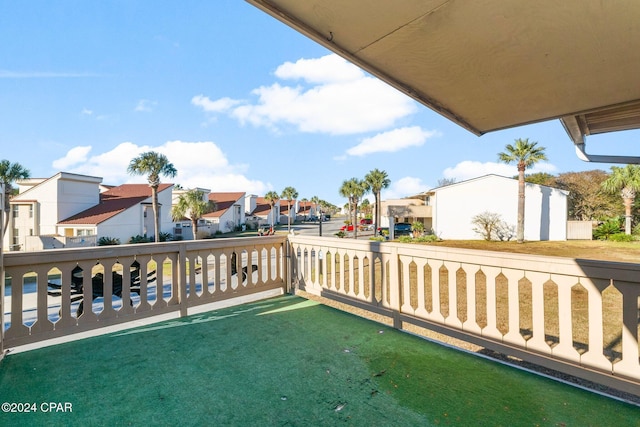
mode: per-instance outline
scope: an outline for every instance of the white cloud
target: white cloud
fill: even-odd
[[[243,101],[238,100],[234,100],[227,97],[223,98],[213,101],[209,98],[203,95],[197,95],[192,98],[191,103],[196,106],[200,107],[206,112],[211,113],[226,112],[236,105]]]
[[[132,176],[127,173],[127,168],[131,160],[146,151],[155,151],[165,155],[177,170],[177,176],[173,178],[162,177],[162,181],[179,184],[186,188],[198,187],[211,189],[213,191],[244,191],[261,194],[270,189],[270,184],[248,178],[245,174],[248,169],[247,165],[230,163],[226,156],[214,142],[207,141],[203,142],[170,141],[160,146],[139,146],[130,142],[125,142],[106,152],[89,156],[92,147],[76,147],[70,150],[66,156],[53,162],[54,168],[69,172],[102,177],[105,184],[116,185],[124,183],[146,183],[146,176]]]
[[[75,147],[68,151],[65,157],[53,161],[52,166],[56,169],[62,170],[66,169],[71,166],[87,161],[87,156],[91,150],[92,146],[79,146]]]
[[[297,79],[302,81],[295,86],[278,83],[259,87],[251,93],[258,98],[254,103],[226,98],[212,100],[201,94],[192,99],[193,104],[201,107],[207,113],[227,113],[243,124],[265,127],[277,131],[284,127],[291,126],[302,132],[313,133],[323,133],[337,135],[379,131],[394,126],[396,122],[416,112],[418,107],[414,101],[374,77],[367,76],[359,69],[336,55],[330,55],[317,59],[301,59],[294,63],[285,63],[276,69],[276,77],[283,79]]]
[[[378,134],[372,137],[363,139],[361,143],[347,150],[347,154],[354,156],[361,156],[377,152],[395,152],[410,147],[422,146],[428,138],[439,135],[439,133],[434,131],[427,131],[418,126],[400,128]]]
[[[89,109],[85,108],[81,111],[82,116],[83,115],[92,115],[93,113],[93,111]]]
[[[134,111],[139,112],[151,112],[153,109],[157,104],[157,103],[158,102],[145,99],[140,99],[142,100],[139,100],[134,110]]]
[[[300,59],[294,63],[290,62],[285,62],[276,69],[275,74],[278,78],[285,80],[292,79],[301,79],[309,83],[329,83],[355,81],[364,78],[365,75],[363,71],[337,55],[330,54],[320,58],[308,59]]]
[[[457,182],[489,174],[494,174],[509,177],[516,176],[518,173],[515,165],[495,162],[480,162],[467,160],[459,163],[456,166],[447,168],[443,172],[443,177],[450,179],[456,179]],[[554,173],[557,168],[552,164],[548,163],[540,163],[525,172],[528,174],[541,172]]]
[[[418,194],[432,187],[425,183],[420,178],[412,177],[404,177],[397,180],[392,181],[389,188],[381,192],[381,196],[382,200],[393,199],[397,199]]]

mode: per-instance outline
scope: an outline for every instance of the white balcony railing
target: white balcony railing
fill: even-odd
[[[275,234],[267,237],[220,239],[4,254],[4,271],[8,293],[0,302],[3,319],[0,353],[8,348],[170,312],[186,315],[191,307],[276,289],[288,290],[291,282],[303,290],[390,317],[399,329],[406,323],[424,327],[572,375],[640,395],[639,307],[640,295],[640,265],[457,249],[397,243]]]
[[[172,312],[186,315],[191,307],[238,297],[279,288],[286,289],[287,269],[285,265],[286,238],[282,235],[256,238],[239,238],[113,246],[78,249],[64,249],[23,253],[8,253],[4,255],[5,297],[0,299],[0,306],[4,324],[0,351],[12,347]]]
[[[433,330],[553,369],[640,395],[639,327],[640,264],[618,263],[459,249],[430,246],[345,239],[293,236],[289,238],[292,248],[293,281],[296,285],[308,292],[324,296],[393,318],[396,327],[401,328],[404,322]]]

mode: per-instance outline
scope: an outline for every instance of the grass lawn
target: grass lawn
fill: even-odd
[[[581,240],[563,241],[535,241],[520,243],[513,241],[506,242],[475,240],[448,240],[440,242],[424,243],[429,245],[471,249],[508,252],[526,254],[574,258],[640,263],[640,241],[630,242],[592,241]]]

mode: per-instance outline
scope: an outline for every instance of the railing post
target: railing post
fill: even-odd
[[[390,307],[392,310],[393,327],[397,329],[402,329],[402,322],[400,319],[401,305],[400,307],[401,301],[402,287],[400,274],[401,274],[399,267],[400,259],[398,253],[397,247],[393,246],[391,249],[390,254],[389,273],[390,281],[395,281],[396,286],[389,286],[390,291],[389,300]]]
[[[291,260],[291,255],[292,251],[291,246],[292,245],[288,238],[283,243],[285,251],[285,267],[284,276],[285,288],[286,286],[285,292],[289,294],[295,294],[295,292],[292,288],[292,282],[291,278],[293,274],[292,270],[293,266]]]
[[[179,250],[177,263],[178,273],[178,291],[179,295],[180,317],[186,317],[188,314],[188,302],[186,292],[186,261],[187,263],[186,245],[183,243],[179,245]],[[162,268],[161,264],[158,268]],[[231,284],[227,283],[227,287]]]

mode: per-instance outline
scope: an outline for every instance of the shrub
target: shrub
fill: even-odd
[[[485,211],[473,217],[471,221],[472,225],[474,225],[473,231],[479,234],[487,241],[493,240],[496,235],[497,230],[503,228],[503,222],[500,215],[497,213]]]
[[[105,237],[100,237],[97,242],[98,247],[99,246],[120,245],[121,241],[117,238],[110,237],[104,236]]]
[[[342,238],[346,237],[346,233],[345,232],[341,230],[336,233],[335,234],[336,237]]]
[[[133,244],[144,243],[148,243],[152,241],[149,237],[145,236],[137,235],[132,237],[131,237],[128,243]]]
[[[609,240],[612,235],[616,234],[620,234],[621,225],[619,219],[615,218],[612,218],[603,223],[596,228],[593,232],[593,238],[599,240]]]
[[[625,234],[626,233],[618,233],[610,235],[608,240],[618,242],[626,242],[635,241],[637,238],[637,236]]]
[[[164,242],[173,240],[173,237],[171,233],[160,232],[159,235],[159,240],[160,242]]]
[[[378,236],[374,237],[370,237],[369,240],[374,241],[378,241],[382,242],[388,240],[383,236]]]

